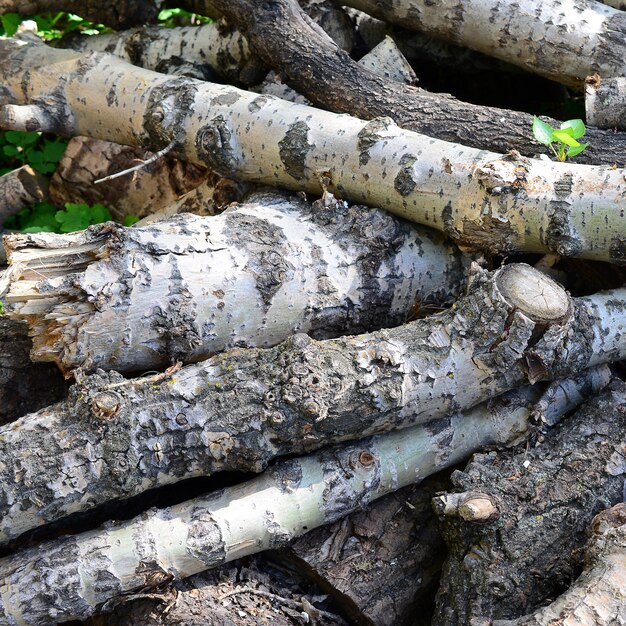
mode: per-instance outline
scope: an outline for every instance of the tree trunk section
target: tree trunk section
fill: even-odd
[[[24,208],[46,199],[48,195],[48,187],[47,178],[26,165],[0,176],[0,227],[8,219]]]

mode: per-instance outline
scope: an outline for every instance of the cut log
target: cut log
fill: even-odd
[[[136,144],[148,141],[155,147],[174,143],[181,158],[204,165],[222,175],[320,193],[324,185],[344,198],[380,207],[417,222],[443,230],[462,244],[504,253],[522,250],[621,262],[626,255],[625,216],[621,209],[626,188],[623,172],[611,168],[589,167],[523,159],[519,154],[499,155],[443,142],[400,129],[387,120],[364,121],[192,79],[168,77],[131,66],[113,56],[96,54],[81,58],[74,52],[9,39],[0,42],[3,55],[0,71],[10,98],[17,106],[45,96],[58,103],[65,114],[55,116],[50,108],[45,122],[68,134],[86,134],[121,143]],[[61,68],[63,79],[51,72],[50,67]]]
[[[585,89],[585,103],[587,122],[601,128],[608,128],[622,130],[626,129],[626,78],[602,78],[597,74],[587,78]]]
[[[0,561],[0,626],[16,623],[43,625],[85,618],[122,595],[139,590],[145,591],[168,580],[184,578],[229,561],[270,548],[285,546],[293,539],[316,527],[333,522],[376,499],[419,480],[437,470],[457,463],[473,449],[518,438],[527,427],[528,412],[524,406],[535,391],[516,391],[519,401],[494,411],[491,406],[428,425],[372,437],[346,445],[329,448],[310,456],[281,461],[264,474],[248,482],[165,509],[148,511],[141,516],[123,523],[112,523],[101,529],[63,538],[28,549]],[[124,452],[127,464],[117,468],[126,474],[135,466]],[[23,476],[31,477],[22,465]],[[112,445],[121,446],[119,438]]]
[[[444,140],[478,148],[504,152],[514,149],[528,155],[550,151],[536,142],[532,133],[532,116],[525,113],[464,103],[445,95],[434,94],[409,86],[400,89],[393,81],[374,75],[357,64],[323,34],[311,27],[295,0],[275,0],[270,3],[259,3],[252,0],[187,0],[187,6],[200,13],[215,13],[217,8],[246,35],[250,46],[264,63],[284,75],[288,83],[317,106],[368,120],[383,116],[390,117],[401,127]],[[626,160],[626,134],[588,128],[586,139],[590,144],[584,153],[576,157],[577,162],[624,166]],[[559,122],[544,118],[558,128]]]
[[[48,195],[48,185],[47,178],[34,170],[30,166],[26,165],[0,176],[0,227],[8,219],[24,208],[46,199]]]
[[[379,210],[353,207],[329,198],[311,205],[288,195],[268,191],[252,195],[246,203],[209,220],[186,215],[139,228],[125,229],[111,224],[71,235],[17,235],[7,238],[12,282],[5,298],[14,316],[28,320],[34,341],[32,355],[37,361],[55,361],[65,373],[79,367],[86,370],[148,371],[180,362],[196,362],[229,347],[270,347],[299,331],[322,339],[402,324],[418,309],[452,304],[463,285],[469,261],[434,231],[418,229]]]
[[[67,202],[105,205],[116,220],[121,221],[128,215],[143,217],[172,205],[182,196],[208,180],[217,183],[222,178],[208,172],[203,168],[166,157],[159,160],[147,168],[102,184],[94,184],[95,181],[128,169],[153,156],[149,151],[85,137],[72,138],[50,182],[50,195],[53,202],[62,207]],[[211,205],[207,203],[207,210],[211,210]]]
[[[581,87],[586,77],[596,72],[604,76],[622,76],[626,71],[626,17],[623,13],[594,1],[580,0],[542,0],[540,7],[531,1],[497,0],[485,0],[478,4],[469,5],[461,0],[447,0],[443,3],[433,3],[429,0],[342,0],[342,2],[385,21],[411,29],[420,31],[503,60],[556,81]],[[221,9],[222,0],[207,0]]]
[[[626,354],[626,299],[621,289],[573,301],[554,282],[525,265],[508,265],[492,275],[477,275],[469,293],[448,311],[393,329],[359,336],[317,341],[301,333],[273,349],[234,349],[178,371],[126,381],[117,373],[94,374],[73,387],[67,401],[24,418],[0,437],[0,495],[0,540],[7,540],[37,526],[114,499],[130,497],[153,487],[224,470],[260,472],[276,455],[303,453],[336,442],[417,424],[456,413],[520,385],[563,376],[603,362],[622,359]],[[484,433],[476,432],[472,437],[490,437],[488,426]],[[15,475],[28,477],[24,482],[15,480]],[[454,452],[451,446],[442,458]]]
[[[531,450],[476,455],[465,471],[453,473],[453,481],[461,492],[476,492],[484,494],[497,505],[498,519],[477,524],[459,517],[447,517],[444,531],[449,551],[437,600],[437,610],[434,624],[448,626],[487,623],[491,620],[512,619],[531,612],[567,587],[581,565],[582,553],[591,519],[598,511],[622,501],[626,463],[626,384],[616,380],[608,390],[582,408],[557,430],[547,435],[543,444]],[[605,624],[614,623],[600,619],[597,623]]]
[[[28,356],[32,345],[27,333],[26,323],[0,317],[0,424],[4,424],[28,413],[36,411],[60,400],[68,390],[57,368],[48,364],[32,364]]]
[[[582,626],[611,625],[619,626],[624,623],[626,612],[626,504],[620,503],[610,509],[597,514],[592,523],[592,534],[585,556],[585,570],[572,587],[550,605],[537,611],[532,615],[511,621],[497,620],[493,622],[493,626],[550,626],[558,624],[576,624]]]

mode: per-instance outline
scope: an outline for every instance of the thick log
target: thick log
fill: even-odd
[[[464,472],[454,472],[452,478],[460,492],[480,492],[497,504],[498,516],[480,524],[458,517],[447,517],[444,531],[449,551],[437,600],[437,610],[434,624],[450,626],[517,618],[533,611],[567,587],[579,568],[590,522],[595,514],[623,500],[626,441],[626,384],[616,380],[610,389],[588,403],[558,429],[547,435],[543,444],[531,450],[476,455]],[[611,623],[602,620],[593,623]]]
[[[126,170],[151,157],[152,153],[142,149],[84,137],[72,138],[50,182],[50,199],[60,207],[67,202],[105,205],[116,220],[121,221],[127,215],[133,215],[141,218],[173,205],[183,195],[209,181],[217,184],[221,178],[199,167],[166,156],[146,168],[101,184],[94,184],[95,181]],[[207,203],[207,210],[216,209]]]
[[[0,176],[0,227],[8,219],[24,208],[46,199],[48,195],[48,185],[47,178],[34,170],[30,166],[26,165]]]
[[[556,81],[581,87],[586,77],[596,72],[607,77],[620,76],[625,73],[626,43],[626,17],[621,12],[593,1],[583,0],[544,0],[539,7],[532,2],[520,2],[512,0],[485,0],[478,4],[469,5],[461,0],[446,0],[434,4],[428,0],[347,0],[346,4],[391,23],[426,33],[503,60]],[[222,0],[210,0],[213,4]]]
[[[626,254],[626,238],[621,236],[626,218],[621,210],[626,184],[621,170],[524,159],[519,154],[501,155],[450,144],[399,129],[389,120],[364,121],[192,79],[168,77],[131,66],[112,56],[93,53],[83,58],[73,52],[9,39],[0,42],[2,57],[0,68],[8,98],[20,106],[45,96],[58,104],[49,109],[44,123],[65,134],[82,134],[127,144],[151,143],[155,147],[173,143],[182,159],[204,165],[223,175],[319,193],[325,185],[342,197],[380,207],[417,222],[442,230],[464,245],[487,248],[491,251],[555,252],[561,255],[620,262]],[[49,69],[62,68],[63,81]],[[55,115],[55,106],[64,112]]]
[[[626,504],[620,503],[610,509],[597,514],[592,523],[592,535],[585,554],[585,568],[582,574],[570,588],[547,607],[539,609],[534,614],[514,620],[495,620],[492,626],[550,626],[556,624],[576,624],[581,626],[612,625],[623,625],[626,614]]]
[[[598,74],[588,77],[585,87],[585,104],[587,121],[600,128],[609,128],[621,130],[626,129],[626,78],[621,77],[602,79]]]
[[[337,112],[347,113],[363,119],[390,117],[401,127],[444,140],[478,148],[504,152],[514,149],[528,155],[550,151],[535,141],[532,132],[532,116],[525,113],[464,103],[448,96],[429,93],[411,86],[400,88],[392,81],[375,75],[361,67],[324,35],[311,27],[295,0],[276,0],[266,3],[259,3],[252,0],[187,0],[187,6],[200,13],[215,13],[217,8],[246,35],[250,46],[263,61],[286,77],[290,85],[316,105]],[[587,136],[590,145],[583,154],[576,157],[576,162],[625,166],[626,134],[588,128]],[[544,118],[557,127],[559,122]]]
[[[418,309],[452,304],[460,292],[469,262],[437,232],[415,227],[380,210],[352,207],[328,197],[312,206],[289,195],[268,191],[253,194],[244,204],[210,219],[186,215],[129,230],[111,225],[71,235],[16,235],[7,238],[12,282],[5,298],[12,315],[28,321],[33,342],[32,358],[39,361],[55,361],[65,373],[79,367],[86,370],[148,371],[178,362],[197,362],[229,347],[272,347],[297,331],[322,339],[402,324]]]
[[[66,386],[57,368],[48,364],[32,364],[29,355],[32,343],[27,334],[27,327],[25,323],[0,317],[0,424],[4,424],[24,415],[38,410],[60,400],[66,392]]]
[[[282,547],[312,529],[335,521],[386,494],[413,483],[440,469],[457,463],[472,450],[517,439],[528,427],[528,402],[537,390],[515,391],[505,406],[483,405],[480,409],[442,421],[360,440],[348,445],[332,447],[308,456],[279,462],[264,474],[248,482],[162,510],[151,510],[130,521],[110,524],[101,529],[48,542],[5,558],[0,563],[0,624],[44,625],[89,617],[106,603],[138,589],[145,591],[167,580],[184,578],[229,561],[270,548]],[[124,467],[125,473],[134,466],[132,462]]]
[[[155,21],[158,13],[154,0],[122,0],[109,4],[93,0],[0,0],[0,14],[7,13],[16,13],[25,17],[51,12],[63,11],[78,14],[84,18],[97,23],[102,23],[113,28],[123,29],[135,25]]]
[[[301,333],[273,349],[234,349],[178,371],[126,381],[117,373],[94,374],[73,387],[67,401],[24,418],[0,438],[0,486],[0,541],[71,513],[187,478],[227,470],[260,472],[276,455],[303,453],[336,442],[409,426],[453,414],[526,383],[562,377],[600,363],[623,358],[626,353],[626,307],[622,290],[574,300],[552,281],[525,265],[508,265],[492,275],[477,275],[469,293],[450,310],[394,329],[359,336],[317,341]],[[455,451],[452,446],[434,456],[445,459]],[[489,428],[471,437],[490,437]]]

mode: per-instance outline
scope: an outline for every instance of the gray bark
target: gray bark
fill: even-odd
[[[587,122],[601,128],[609,128],[621,130],[626,129],[626,78],[621,77],[604,79],[595,74],[586,81],[585,90],[585,102]]]
[[[452,477],[459,491],[483,493],[496,502],[499,515],[495,520],[480,524],[465,521],[460,517],[446,517],[444,532],[449,551],[437,600],[438,607],[434,624],[445,626],[487,623],[491,620],[514,619],[531,612],[568,587],[581,564],[582,552],[592,518],[599,511],[623,500],[626,444],[626,421],[624,415],[626,384],[616,380],[611,388],[589,402],[558,429],[548,434],[543,444],[531,450],[476,455],[464,472],[455,472]],[[596,623],[605,624],[614,623],[600,618]]]
[[[26,165],[0,176],[0,227],[4,222],[22,209],[47,198],[48,194],[48,185],[46,177],[33,170],[30,166]]]
[[[244,204],[210,219],[186,215],[131,230],[109,225],[70,235],[15,235],[8,238],[11,282],[5,298],[10,314],[28,321],[33,342],[32,358],[39,361],[55,361],[65,373],[79,367],[84,370],[113,369],[123,372],[152,370],[178,362],[197,362],[229,347],[271,347],[298,331],[322,339],[402,324],[416,311],[453,303],[463,285],[469,261],[436,232],[417,228],[382,211],[360,207],[349,208],[334,199],[309,204],[288,195],[269,191],[253,194]]]
[[[458,462],[472,450],[517,439],[528,427],[528,406],[537,390],[527,389],[509,396],[502,404],[483,405],[472,412],[411,429],[389,433],[324,450],[313,455],[279,462],[268,472],[248,482],[162,510],[153,510],[127,522],[110,524],[104,528],[46,543],[0,560],[0,625],[49,624],[87,617],[126,593],[149,589],[170,579],[180,579],[221,564],[265,549],[281,547],[315,527],[331,523],[386,494],[413,483],[438,470]]]
[[[626,356],[626,307],[622,290],[571,300],[559,286],[526,265],[508,265],[492,275],[477,274],[468,294],[450,310],[394,329],[318,342],[301,333],[273,349],[233,349],[181,370],[125,381],[118,373],[96,374],[74,385],[67,401],[24,418],[0,437],[0,485],[0,539],[7,540],[37,526],[114,499],[130,497],[153,487],[224,470],[261,471],[274,456],[307,452],[335,442],[409,426],[455,413],[528,382],[559,378],[600,363],[617,360]]]
[[[363,121],[191,79],[167,77],[130,66],[112,56],[94,54],[85,58],[65,50],[52,50],[41,45],[4,40],[0,68],[8,98],[19,106],[46,96],[54,101],[65,114],[53,117],[59,130],[69,134],[89,134],[121,143],[175,144],[181,158],[206,166],[223,175],[318,193],[326,180],[329,189],[346,198],[384,208],[409,219],[442,230],[462,244],[506,253],[522,250],[621,262],[626,254],[622,205],[626,184],[620,170],[527,160],[514,153],[505,156],[453,145],[400,129],[387,120]],[[63,82],[49,70],[53,59],[63,68]]]

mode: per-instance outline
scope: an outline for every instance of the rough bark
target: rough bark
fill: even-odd
[[[507,0],[487,0],[470,5],[459,0],[447,0],[433,4],[427,0],[348,0],[347,4],[381,19],[408,28],[423,32],[503,60],[556,81],[581,86],[586,77],[596,72],[604,76],[622,76],[625,72],[626,43],[626,18],[619,11],[596,2],[584,0],[545,0],[540,4]]]
[[[592,523],[592,534],[585,556],[585,570],[569,590],[548,606],[539,610],[532,615],[511,621],[495,621],[492,626],[551,626],[559,624],[576,624],[582,626],[608,625],[621,626],[626,623],[626,504],[620,503],[610,509],[597,514]]]
[[[626,78],[600,78],[597,74],[588,78],[585,88],[585,103],[587,122],[601,128],[609,128],[621,130],[626,129]]]
[[[4,424],[28,413],[36,411],[60,400],[66,392],[66,386],[57,368],[47,364],[34,364],[30,362],[29,356],[31,341],[28,336],[26,324],[0,317],[0,424]]]
[[[359,336],[317,341],[301,333],[273,349],[234,349],[178,371],[126,381],[117,373],[94,374],[73,387],[67,401],[24,418],[0,438],[1,458],[0,536],[4,541],[36,526],[117,498],[131,497],[149,488],[224,470],[261,471],[275,455],[303,453],[335,442],[409,426],[455,413],[528,382],[558,378],[600,363],[624,358],[626,313],[622,290],[573,300],[553,282],[525,265],[508,265],[492,275],[477,275],[469,293],[448,311],[393,329]],[[455,452],[450,445],[442,457]],[[488,429],[473,436],[489,436]]]
[[[51,180],[50,193],[52,201],[60,206],[67,202],[85,203],[91,205],[99,203],[109,208],[114,218],[120,221],[127,215],[143,217],[173,205],[183,195],[209,180],[217,183],[221,178],[198,167],[172,158],[164,157],[146,168],[101,184],[94,184],[95,181],[128,169],[153,156],[149,151],[85,137],[72,138]],[[211,206],[207,204],[207,210],[211,211]]]
[[[581,565],[582,553],[591,519],[599,511],[622,501],[626,463],[626,384],[616,380],[610,389],[588,403],[558,429],[548,435],[542,445],[531,450],[476,455],[464,472],[455,472],[452,477],[459,491],[483,493],[496,502],[499,516],[495,521],[479,524],[464,521],[461,517],[446,518],[444,533],[449,550],[437,601],[438,608],[434,624],[449,626],[492,622],[488,620],[513,619],[531,612],[567,587]],[[601,620],[593,623],[614,623]]]
[[[272,347],[297,331],[322,339],[402,324],[419,308],[440,307],[454,302],[464,282],[469,261],[434,231],[419,229],[380,210],[346,206],[335,199],[308,204],[290,195],[267,191],[254,194],[244,204],[210,219],[186,215],[128,230],[111,224],[71,235],[14,235],[7,238],[11,281],[5,300],[12,315],[28,321],[33,339],[32,359],[56,362],[65,374],[78,367],[84,370],[148,371],[178,362],[197,362],[230,347]]]
[[[514,149],[528,155],[550,151],[534,140],[532,133],[532,116],[525,113],[464,103],[450,97],[430,93],[410,86],[399,88],[395,82],[372,74],[339,49],[325,36],[311,27],[294,0],[276,0],[266,3],[258,3],[253,0],[188,0],[187,4],[197,12],[212,13],[218,8],[244,32],[252,49],[266,64],[283,74],[295,89],[320,107],[366,119],[385,116],[391,118],[401,127],[444,140],[478,148],[502,152]],[[626,159],[626,135],[588,128],[587,137],[590,145],[584,153],[576,157],[577,162],[624,166]],[[545,118],[558,127],[559,122]]]
[[[224,175],[319,193],[324,183],[339,196],[383,208],[417,222],[445,231],[461,244],[506,253],[515,251],[544,252],[602,260],[621,261],[626,254],[622,205],[626,186],[621,170],[523,159],[516,153],[503,156],[447,143],[399,129],[389,120],[364,121],[192,79],[170,77],[135,68],[114,57],[93,53],[87,57],[33,43],[5,40],[0,45],[2,58],[0,68],[7,99],[21,106],[45,97],[56,103],[49,108],[49,121],[65,134],[82,134],[127,144],[150,143],[154,148],[174,142],[178,156]],[[52,60],[63,74],[63,83],[50,69]],[[65,114],[53,115],[55,108]]]
[[[24,17],[50,12],[64,11],[74,13],[93,22],[102,23],[113,28],[123,29],[136,25],[155,21],[158,14],[157,3],[153,0],[120,0],[113,3],[106,3],[95,0],[0,0],[0,13],[17,13]]]
[[[47,178],[26,165],[0,176],[0,226],[8,219],[24,208],[47,198],[48,192]]]
[[[523,408],[534,390],[518,391],[519,403],[497,409],[483,405],[483,409],[421,427],[393,432],[326,449],[313,455],[279,462],[262,475],[242,484],[162,510],[152,510],[127,522],[110,524],[104,528],[48,542],[0,560],[0,624],[50,624],[88,617],[104,604],[130,592],[149,589],[167,580],[183,578],[232,560],[270,548],[282,547],[315,527],[331,523],[389,493],[420,480],[434,471],[457,463],[473,449],[517,439],[528,426],[528,411]]]

